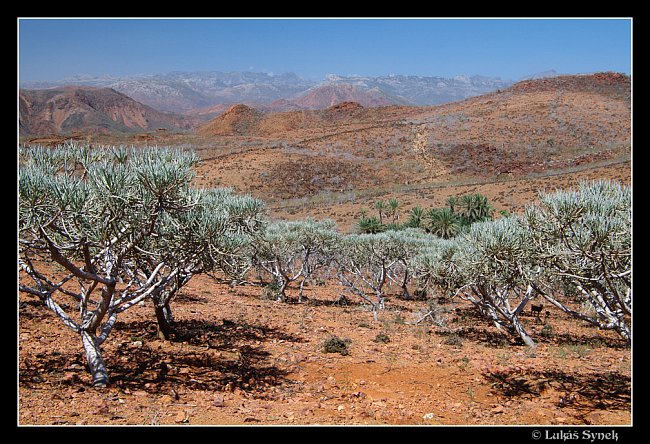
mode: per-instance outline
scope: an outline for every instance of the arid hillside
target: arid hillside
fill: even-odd
[[[347,204],[357,208],[381,196],[399,197],[404,202],[416,202],[415,195],[439,190],[493,183],[527,184],[527,178],[561,177],[576,178],[597,168],[606,175],[630,177],[630,77],[604,72],[600,74],[524,81],[502,91],[436,107],[363,107],[356,103],[344,103],[322,110],[264,113],[237,106],[200,128],[194,142],[203,159],[197,180],[199,186],[227,185],[263,198],[274,208],[284,208],[300,217],[309,214],[307,207],[319,208],[317,213],[321,218],[330,215],[345,225],[353,222],[352,207],[343,216],[340,211]],[[502,210],[522,208],[521,198],[513,202],[502,201]],[[525,195],[534,199],[535,191]]]
[[[78,334],[69,329],[31,293],[19,292],[18,361],[19,397],[18,422],[22,425],[513,425],[607,426],[631,425],[632,379],[631,349],[615,334],[569,316],[544,300],[537,314],[527,305],[520,319],[539,345],[529,349],[483,318],[472,304],[436,289],[435,299],[405,299],[399,282],[387,283],[384,308],[376,320],[363,299],[348,295],[333,273],[307,283],[300,303],[298,280],[288,286],[286,302],[278,302],[269,291],[271,284],[221,282],[216,275],[197,275],[175,298],[173,310],[177,331],[169,340],[160,340],[151,300],[122,313],[102,351],[113,381],[105,390],[94,390]],[[581,181],[605,178],[631,184],[631,78],[613,73],[529,80],[490,94],[435,107],[399,106],[368,107],[356,102],[338,103],[325,109],[272,112],[242,104],[232,106],[194,131],[155,131],[165,127],[155,116],[116,104],[113,115],[92,100],[95,89],[21,93],[21,135],[87,129],[84,138],[94,144],[189,147],[201,157],[192,185],[198,188],[224,186],[263,199],[270,220],[333,219],[342,233],[355,232],[362,211],[373,214],[376,200],[398,199],[397,222],[402,223],[415,205],[425,209],[444,206],[449,197],[481,192],[496,209],[518,214],[542,192],[577,187]],[[44,138],[22,137],[26,141],[56,145],[77,132]],[[55,283],[64,278],[63,268],[56,264],[45,272]],[[344,351],[326,348],[334,337],[343,340]],[[531,428],[517,427],[530,440]],[[585,310],[587,306],[572,302],[573,310]]]
[[[274,217],[300,218],[308,215],[334,218],[344,229],[352,228],[362,208],[367,208],[377,199],[391,197],[399,198],[404,214],[415,205],[442,205],[442,197],[475,189],[494,199],[499,209],[520,210],[525,202],[536,197],[536,190],[528,185],[544,187],[548,177],[554,183],[574,184],[582,177],[614,177],[627,182],[630,178],[631,138],[630,77],[614,73],[600,73],[592,75],[564,76],[523,81],[503,90],[440,106],[420,107],[395,105],[376,107],[363,106],[357,102],[342,102],[324,109],[275,112],[242,104],[194,114],[191,122],[203,119],[212,112],[221,114],[196,129],[179,132],[154,130],[165,127],[149,115],[139,114],[129,107],[116,109],[113,114],[118,122],[128,122],[138,133],[117,133],[110,128],[127,126],[107,118],[97,120],[99,114],[87,104],[78,106],[83,112],[69,113],[79,103],[100,90],[90,88],[71,89],[58,95],[52,90],[25,92],[21,98],[30,106],[21,107],[21,130],[47,134],[56,127],[69,129],[74,121],[85,122],[85,139],[104,144],[169,145],[192,147],[202,158],[195,183],[199,186],[228,186],[264,199]],[[81,132],[77,130],[55,137],[24,140],[39,143],[58,143]],[[133,103],[117,93],[111,93],[125,103]],[[291,108],[290,102],[277,105]]]
[[[20,90],[19,125],[21,135],[51,135],[70,134],[74,132],[89,133],[134,133],[161,129],[170,130],[188,130],[196,124],[195,119],[163,113],[140,103],[110,88],[79,87],[75,86],[40,90]]]

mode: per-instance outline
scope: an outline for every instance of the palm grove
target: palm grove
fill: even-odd
[[[136,148],[65,145],[54,148],[26,147],[19,148],[19,290],[40,299],[66,326],[79,335],[94,385],[104,387],[110,380],[101,350],[121,312],[139,304],[150,306],[161,338],[169,339],[174,333],[173,302],[180,289],[199,273],[235,284],[251,283],[264,286],[265,292],[279,301],[286,300],[286,288],[297,284],[301,300],[307,283],[337,280],[345,291],[371,308],[375,321],[384,307],[387,288],[398,288],[402,297],[412,297],[412,293],[443,294],[469,301],[485,319],[534,348],[536,343],[520,321],[525,306],[538,297],[573,317],[615,332],[631,344],[631,189],[611,181],[583,182],[578,189],[540,195],[539,202],[527,206],[523,215],[507,215],[493,221],[493,210],[483,195],[470,195],[448,199],[446,208],[425,210],[416,206],[405,223],[398,224],[398,201],[376,203],[377,218],[362,213],[356,234],[342,234],[331,220],[269,221],[260,200],[225,189],[196,189],[191,186],[198,157],[192,152],[169,148]]]

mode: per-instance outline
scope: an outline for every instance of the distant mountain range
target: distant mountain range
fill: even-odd
[[[283,111],[303,109],[322,109],[344,101],[355,101],[364,106],[379,106],[393,104],[426,106],[461,100],[508,87],[514,82],[496,77],[474,76],[458,76],[453,78],[397,75],[374,77],[329,75],[321,82],[303,79],[292,73],[278,75],[250,72],[227,72],[174,72],[163,74],[122,77],[104,76],[80,76],[49,82],[22,82],[21,88],[40,89],[73,85],[110,88],[146,105],[161,111],[212,116],[211,108],[221,112],[229,105],[241,103],[266,111]]]

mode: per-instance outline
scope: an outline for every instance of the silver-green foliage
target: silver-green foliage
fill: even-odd
[[[600,328],[614,330],[630,343],[631,339],[630,319],[632,309],[631,270],[631,188],[613,181],[600,180],[591,182],[582,182],[578,190],[569,190],[541,194],[539,204],[527,206],[525,214],[525,222],[530,234],[532,257],[545,271],[545,288],[540,290],[551,303],[568,313],[592,323]],[[566,297],[558,296],[558,288],[576,288],[580,295],[577,302],[589,305],[593,310],[590,316],[572,308]]]
[[[338,279],[350,292],[360,297],[371,305],[375,319],[379,318],[377,311],[384,308],[384,299],[385,287],[391,280],[405,289],[411,277],[412,260],[433,236],[428,235],[420,230],[414,229],[397,230],[373,234],[355,234],[347,235],[342,239],[336,261]]]
[[[232,195],[230,191],[194,191],[190,187],[198,157],[190,152],[168,148],[130,149],[122,147],[95,147],[69,145],[55,148],[29,147],[19,149],[19,266],[32,280],[21,279],[20,290],[37,296],[74,331],[80,333],[95,385],[105,385],[109,378],[99,348],[110,333],[119,313],[148,298],[170,300],[176,290],[195,273],[211,270],[223,260],[236,254],[241,232],[253,228],[259,218],[261,202]],[[51,277],[48,264],[53,261],[64,271],[56,279]],[[74,303],[75,310],[64,310],[63,297]]]
[[[299,294],[299,302],[302,298],[304,285],[316,272],[330,264],[339,245],[340,235],[334,222],[330,220],[319,221],[309,219],[302,221],[278,221],[268,224],[265,228],[262,235],[254,243],[252,259],[259,272],[269,274],[274,281],[277,300],[285,300],[286,286],[302,277]]]
[[[470,301],[499,328],[505,327],[530,345],[535,345],[518,320],[528,301],[540,295],[564,311],[594,324],[601,328],[614,330],[627,340],[631,340],[629,321],[631,310],[631,190],[613,181],[582,182],[579,189],[540,195],[540,202],[528,206],[524,215],[505,217],[498,220],[476,223],[454,240],[433,242],[416,257],[414,270],[421,285],[439,286]],[[591,314],[576,310],[571,302],[585,304],[591,308]],[[578,300],[564,293],[566,289],[578,289]]]
[[[519,321],[519,317],[526,305],[536,294],[532,285],[538,278],[539,268],[531,259],[531,252],[527,229],[518,217],[508,217],[494,221],[474,223],[466,234],[459,240],[460,246],[455,260],[458,273],[463,284],[458,289],[458,295],[471,302],[499,328],[504,328],[520,338],[529,346],[535,345]]]
[[[261,230],[263,203],[249,196],[236,195],[232,189],[189,189],[187,193],[188,208],[184,211],[164,213],[160,218],[152,235],[146,238],[143,247],[138,249],[139,264],[142,269],[150,270],[159,262],[166,264],[162,271],[167,273],[169,283],[152,294],[161,336],[167,339],[172,331],[173,320],[170,304],[175,295],[195,274],[220,272],[225,279],[236,282],[243,279],[250,266],[249,254],[250,246]]]

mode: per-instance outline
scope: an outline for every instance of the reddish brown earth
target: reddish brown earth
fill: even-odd
[[[160,128],[179,130],[187,130],[193,127],[197,122],[195,118],[180,116],[161,112],[140,103],[121,93],[109,88],[99,88],[75,86],[37,90],[20,90],[19,98],[20,104],[19,128],[21,135],[31,136],[36,135],[69,135],[79,131],[86,134],[100,133],[109,134],[117,132],[127,132],[154,131]]]
[[[394,98],[389,97],[379,90],[362,90],[357,86],[349,84],[326,84],[312,89],[299,98],[291,101],[294,104],[300,107],[310,109],[320,109],[335,105],[342,102],[357,102],[364,106],[373,107],[391,105],[397,103]]]
[[[179,333],[170,343],[157,340],[151,306],[137,307],[123,314],[103,349],[113,384],[103,390],[92,389],[78,338],[33,299],[21,295],[19,343],[19,424],[101,424],[106,425],[149,424],[418,424],[435,425],[482,424],[630,424],[630,352],[616,336],[576,322],[553,310],[546,322],[553,329],[549,337],[542,336],[543,322],[530,317],[524,319],[540,346],[534,351],[518,344],[475,317],[472,308],[460,302],[445,302],[446,329],[426,322],[414,325],[425,309],[425,302],[405,301],[390,297],[377,323],[370,312],[354,300],[345,305],[333,304],[340,292],[336,284],[307,288],[308,301],[284,303],[263,299],[260,287],[232,287],[196,277],[173,305]],[[323,352],[322,343],[333,335],[350,340],[349,355]],[[389,338],[389,343],[377,340],[380,332]]]
[[[278,303],[264,299],[260,288],[250,286],[231,288],[202,277],[193,279],[174,306],[180,334],[169,343],[157,340],[151,307],[136,307],[123,314],[103,349],[114,383],[102,392],[91,388],[79,340],[29,295],[19,295],[19,424],[601,424],[631,424],[631,353],[615,335],[566,318],[561,312],[550,310],[550,336],[541,336],[543,325],[532,318],[525,319],[539,345],[535,352],[513,342],[473,315],[472,308],[458,301],[447,303],[447,329],[425,323],[412,325],[427,303],[391,298],[378,323],[356,300],[344,307],[332,304],[341,292],[337,284],[308,288],[306,303]],[[156,130],[135,136],[91,134],[84,137],[94,143],[191,146],[200,156],[195,187],[230,186],[265,200],[270,218],[301,219],[307,217],[334,219],[342,231],[353,231],[361,210],[369,210],[377,199],[398,198],[401,218],[417,204],[425,208],[443,206],[448,196],[480,192],[498,209],[519,212],[543,190],[574,187],[583,179],[609,178],[631,184],[630,77],[608,73],[524,82],[504,91],[436,107],[364,107],[348,103],[322,110],[266,114],[238,105],[220,131],[182,134]],[[350,355],[322,353],[322,343],[333,334],[350,340]],[[38,143],[53,144],[62,140],[57,136],[38,139]],[[379,332],[389,336],[390,343],[374,342]]]

